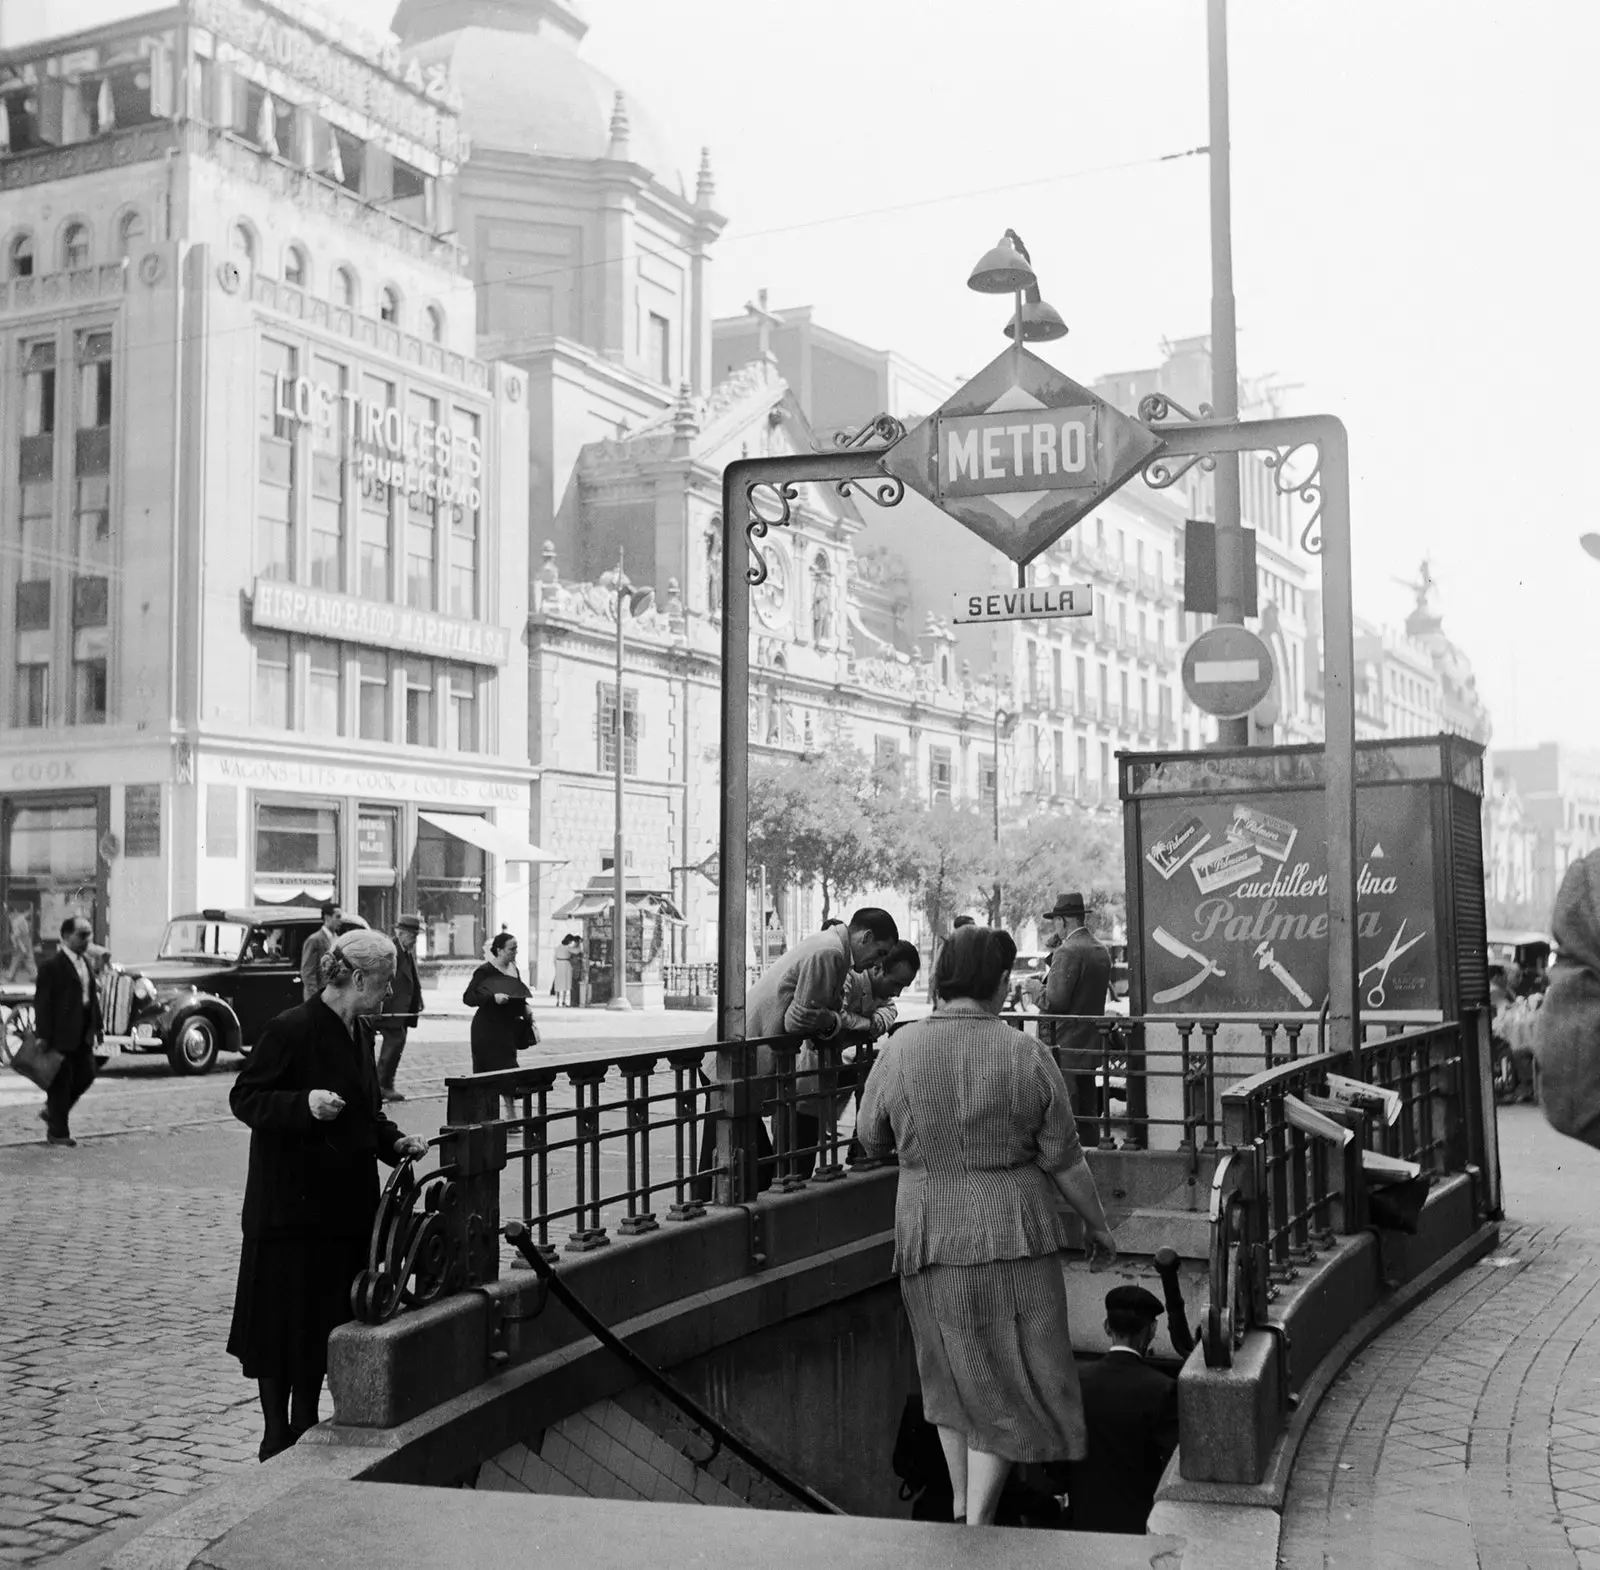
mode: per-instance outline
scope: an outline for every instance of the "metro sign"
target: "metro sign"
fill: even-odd
[[[1010,347],[902,439],[882,458],[883,467],[1018,563],[1030,561],[1136,473],[1162,445],[1160,438],[1039,358]]]

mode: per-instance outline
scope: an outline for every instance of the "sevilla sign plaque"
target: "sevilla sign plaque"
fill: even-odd
[[[1135,474],[1163,445],[1160,437],[1028,351],[1009,348],[885,454],[883,467],[1019,564],[1026,564]]]

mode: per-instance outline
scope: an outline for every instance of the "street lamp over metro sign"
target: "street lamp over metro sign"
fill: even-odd
[[[881,460],[884,468],[1019,564],[1026,564],[1134,475],[1164,445],[1160,437],[1028,351],[1010,347],[961,388],[946,403],[906,434]]]

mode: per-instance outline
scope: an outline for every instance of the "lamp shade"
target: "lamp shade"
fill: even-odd
[[[978,292],[994,294],[1011,293],[1034,286],[1037,280],[1030,263],[1007,236],[981,257],[969,276],[968,287]]]
[[[1069,329],[1060,315],[1053,306],[1041,300],[1033,299],[1024,302],[1021,313],[1022,337],[1023,342],[1037,342],[1054,340],[1067,336]],[[1016,322],[1013,318],[1007,321],[1004,329],[1006,336],[1015,338]]]
[[[1600,534],[1591,532],[1580,536],[1580,545],[1592,557],[1600,560]]]

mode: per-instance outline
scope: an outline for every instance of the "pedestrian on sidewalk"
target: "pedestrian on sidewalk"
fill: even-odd
[[[463,1002],[475,1009],[470,1033],[473,1074],[484,1074],[516,1069],[518,1052],[537,1043],[538,1033],[532,1017],[531,993],[517,966],[518,941],[510,932],[502,931],[491,940],[487,959],[474,972],[463,994]],[[515,1098],[504,1097],[507,1119],[519,1116]]]
[[[93,1082],[96,1075],[94,1048],[103,1027],[98,982],[87,958],[93,930],[87,918],[76,914],[61,923],[58,951],[38,969],[34,1005],[34,1033],[39,1046],[61,1053],[63,1061],[46,1091],[46,1105],[41,1115],[47,1127],[47,1142],[52,1146],[75,1147],[69,1124],[71,1110]]]
[[[1100,1119],[1109,1113],[1099,1075],[1102,1057],[1099,1031],[1094,1019],[1104,1014],[1111,973],[1110,951],[1092,935],[1083,893],[1071,892],[1059,896],[1052,910],[1043,913],[1060,939],[1051,956],[1041,1007],[1040,1040],[1057,1048],[1057,1060],[1068,1081],[1081,1136],[1092,1144],[1100,1143]]]
[[[1084,1457],[1086,1440],[1061,1267],[1069,1236],[1059,1201],[1064,1200],[1086,1223],[1093,1269],[1115,1258],[1116,1246],[1080,1143],[1066,1086],[1047,1047],[998,1020],[1009,989],[1016,945],[1005,932],[975,926],[951,932],[937,962],[938,1013],[897,1032],[881,1050],[867,1080],[855,1134],[869,1157],[898,1154],[894,1265],[910,1321],[926,1418],[937,1427],[952,1486],[956,1521],[991,1524],[1012,1465]]]
[[[1540,1096],[1547,1120],[1559,1132],[1600,1148],[1600,851],[1593,851],[1571,865],[1564,876],[1555,903],[1551,930],[1558,952],[1543,1005],[1536,1016],[1533,1044],[1538,1057]]]
[[[1087,1436],[1087,1456],[1064,1467],[1073,1530],[1105,1533],[1144,1534],[1162,1475],[1179,1441],[1177,1380],[1147,1359],[1164,1308],[1161,1299],[1142,1287],[1124,1284],[1107,1292],[1105,1330],[1111,1342],[1108,1354],[1081,1372],[1080,1383]]]
[[[383,1112],[374,1062],[359,1026],[381,1011],[395,971],[395,945],[381,933],[358,929],[341,937],[323,959],[321,994],[269,1022],[229,1093],[232,1113],[252,1130],[242,1221],[243,1242],[227,1351],[258,1384],[264,1421],[261,1461],[293,1445],[316,1422],[331,1330],[351,1318],[351,1286],[364,1267],[379,1199],[377,1163],[425,1156],[427,1141],[404,1134]]]
[[[329,901],[321,904],[322,925],[306,937],[301,949],[300,966],[304,1000],[309,1001],[322,991],[321,960],[332,948],[337,937],[342,915],[341,907],[335,902]]]
[[[405,1101],[406,1097],[394,1084],[410,1030],[418,1025],[423,1003],[422,990],[414,953],[422,923],[419,915],[408,913],[400,916],[395,927],[396,966],[391,995],[379,1020],[380,1042],[377,1067],[381,1095],[386,1102]]]

